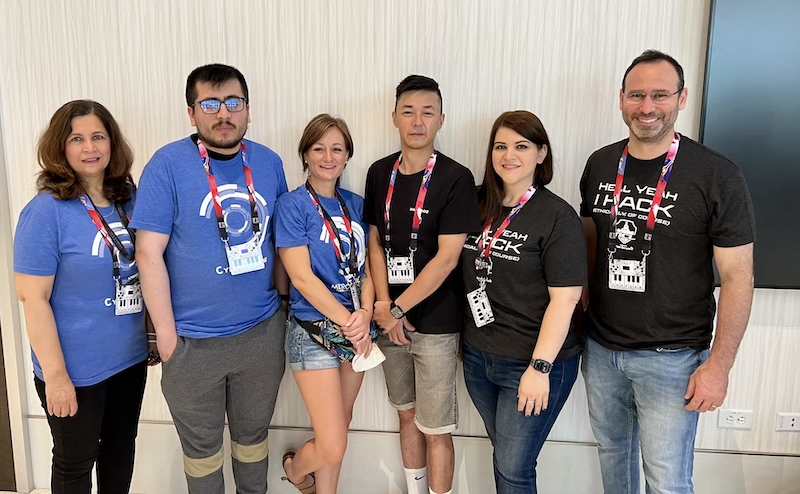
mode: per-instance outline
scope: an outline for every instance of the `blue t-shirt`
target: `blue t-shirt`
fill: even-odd
[[[282,163],[276,153],[261,145],[246,140],[248,164],[252,171],[261,230],[259,242],[266,261],[265,269],[233,276],[229,273],[225,247],[220,237],[215,210],[206,173],[197,147],[189,136],[157,151],[144,169],[138,193],[136,207],[131,227],[171,236],[164,256],[170,279],[172,303],[178,335],[191,338],[228,337],[243,333],[274,314],[280,306],[279,296],[272,282],[275,253],[270,216],[279,196],[288,191]],[[252,218],[241,153],[231,160],[211,160],[212,173],[215,177],[226,220],[230,246],[241,244],[253,239]]]
[[[327,230],[305,187],[302,186],[280,198],[276,210],[276,243],[278,248],[286,248],[304,246],[308,247],[313,272],[331,291],[339,302],[351,311],[354,307],[346,279]],[[359,277],[364,271],[366,258],[368,226],[362,221],[364,201],[362,197],[342,189],[338,189],[351,215],[353,232],[356,240]],[[339,232],[345,254],[349,256],[351,247],[338,199],[319,196],[320,202],[332,219]],[[325,317],[318,311],[292,286],[290,303],[293,315],[299,319],[307,321],[321,320]]]
[[[145,359],[148,353],[145,330],[144,313],[115,316],[115,281],[113,277],[113,256],[80,199],[65,201],[57,200],[47,192],[36,196],[22,211],[16,231],[14,247],[14,271],[19,274],[39,276],[55,276],[50,302],[55,318],[58,334],[68,373],[74,385],[79,387],[95,385]],[[133,253],[133,244],[114,206],[97,208],[128,251]],[[138,272],[135,264],[120,256],[120,275],[123,282]],[[32,350],[32,359],[36,376],[44,380],[40,363]],[[133,211],[133,200],[123,206],[128,215]]]

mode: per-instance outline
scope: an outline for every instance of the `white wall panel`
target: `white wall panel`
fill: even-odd
[[[135,177],[156,149],[191,132],[183,96],[186,75],[197,65],[214,62],[230,63],[243,71],[250,85],[252,123],[247,137],[272,147],[284,158],[290,189],[303,181],[295,147],[307,121],[321,111],[339,114],[348,121],[355,141],[355,151],[342,184],[361,194],[368,164],[399,147],[390,118],[396,83],[412,72],[436,77],[442,87],[446,122],[436,145],[469,167],[481,181],[490,125],[498,114],[508,109],[528,109],[540,115],[550,134],[557,172],[550,188],[577,207],[579,178],[586,159],[594,149],[627,135],[617,106],[621,75],[629,62],[646,48],[659,48],[675,56],[685,67],[690,102],[678,121],[678,131],[697,138],[706,47],[709,0],[679,0],[664,2],[618,0],[576,1],[386,0],[242,0],[234,3],[205,0],[3,0],[0,6],[0,114],[8,190],[0,191],[14,222],[34,191],[36,139],[55,109],[74,98],[93,98],[108,106],[120,122],[136,153]],[[800,411],[800,390],[791,359],[800,352],[800,292],[762,290],[757,292],[753,321],[734,372],[727,406],[756,409],[756,428],[750,432],[719,431],[712,416],[702,418],[697,445],[702,448],[800,454],[800,435],[774,433],[775,411]],[[356,407],[353,428],[366,431],[396,431],[397,418],[387,403],[380,370],[368,374]],[[591,443],[583,384],[580,379],[550,438]],[[308,417],[291,376],[285,376],[274,425],[308,427]],[[168,423],[171,417],[160,393],[160,369],[152,371],[148,385],[142,420]],[[462,423],[458,433],[477,437],[485,433],[461,383],[459,387]],[[28,386],[26,403],[35,416],[41,412],[32,386]],[[17,357],[27,376],[32,371],[26,353]],[[0,287],[3,299],[13,301],[13,286]],[[12,231],[2,231],[2,242],[10,248]]]
[[[702,451],[697,453],[694,481],[696,494],[797,494],[800,490],[800,458],[762,455],[747,455]],[[348,439],[349,447],[345,457],[340,484],[341,492],[356,494],[403,494],[405,488],[397,434],[350,432]],[[187,492],[183,473],[178,437],[170,424],[142,423],[137,441],[138,451],[148,453],[138,455],[131,490],[132,494],[182,494]],[[549,442],[544,447],[539,459],[537,481],[540,493],[601,494],[600,468],[595,445]],[[456,437],[455,442],[455,467],[454,492],[461,494],[484,494],[494,492],[490,443],[486,438]],[[269,493],[290,494],[298,492],[291,486],[279,480],[283,474],[278,459],[283,451],[296,448],[311,436],[311,432],[301,429],[277,429],[270,432],[270,442]],[[34,478],[37,486],[46,486],[50,479],[49,451],[52,446],[46,421],[42,418],[30,419],[31,436],[34,441]],[[230,462],[226,459],[224,470],[227,494],[235,493]],[[229,443],[226,439],[224,447],[229,454]]]

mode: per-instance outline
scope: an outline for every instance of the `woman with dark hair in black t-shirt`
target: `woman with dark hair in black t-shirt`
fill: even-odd
[[[482,231],[468,236],[461,257],[468,304],[465,321],[463,359],[467,389],[483,420],[494,449],[495,479],[498,493],[536,493],[536,458],[577,377],[580,345],[571,328],[571,317],[587,277],[585,242],[580,221],[570,205],[544,187],[553,177],[551,148],[545,129],[535,115],[526,111],[504,112],[494,123],[488,148],[484,181],[479,190]]]

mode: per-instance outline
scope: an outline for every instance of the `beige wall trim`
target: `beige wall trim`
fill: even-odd
[[[13,277],[13,236],[4,234],[0,238],[0,315],[9,409],[9,415],[17,492],[27,492],[33,489],[28,428],[26,419],[28,415],[24,360],[28,353],[23,346],[21,331],[19,305],[16,301],[15,288]],[[11,207],[8,183],[8,173],[6,152],[3,140],[3,127],[8,123],[2,121],[2,101],[0,101],[0,232],[12,232]]]

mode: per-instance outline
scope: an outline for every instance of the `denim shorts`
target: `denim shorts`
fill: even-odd
[[[328,350],[313,340],[306,330],[301,326],[294,317],[290,317],[286,333],[285,342],[285,352],[292,371],[336,369],[340,367],[341,361]]]
[[[383,366],[390,404],[399,411],[415,409],[415,424],[420,431],[428,435],[438,435],[451,433],[457,428],[458,416],[456,389],[457,358],[459,334],[426,334],[412,332],[405,335],[411,340],[411,344],[403,346],[394,345],[386,335],[380,335],[377,342],[386,357]]]

